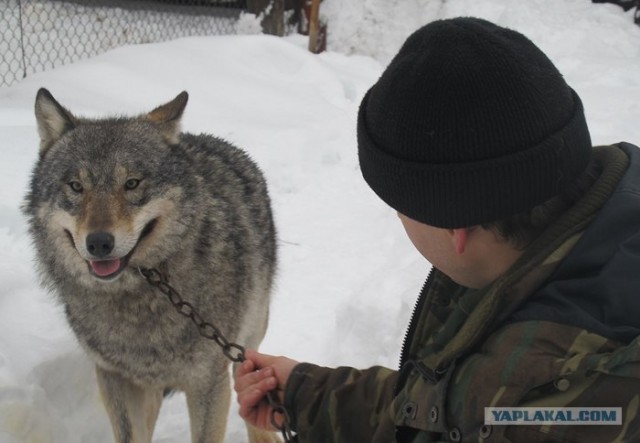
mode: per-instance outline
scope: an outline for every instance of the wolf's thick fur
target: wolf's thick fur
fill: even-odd
[[[193,443],[222,443],[230,397],[228,362],[215,342],[201,338],[192,322],[178,314],[168,300],[150,287],[137,271],[137,267],[158,268],[205,320],[216,325],[229,341],[257,348],[267,327],[269,295],[276,263],[275,232],[266,185],[260,170],[244,152],[213,136],[180,133],[180,120],[188,99],[185,91],[170,102],[136,118],[83,119],[77,117],[58,103],[46,89],[37,93],[35,108],[40,140],[40,156],[34,170],[25,205],[37,254],[37,261],[45,284],[55,291],[65,308],[67,318],[80,343],[96,363],[98,384],[118,442],[149,443],[165,390],[174,389],[186,392]],[[249,428],[250,442],[276,442],[276,435]]]

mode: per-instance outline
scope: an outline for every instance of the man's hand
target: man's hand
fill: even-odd
[[[240,364],[235,374],[235,389],[240,406],[239,413],[244,420],[256,427],[270,431],[274,430],[271,420],[272,407],[268,403],[266,396],[269,391],[277,390],[278,400],[283,402],[283,392],[290,374],[298,362],[285,357],[279,357],[262,354],[248,349],[245,353],[246,360]],[[282,418],[277,416],[278,421]]]

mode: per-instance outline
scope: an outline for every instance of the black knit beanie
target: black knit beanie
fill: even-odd
[[[422,223],[443,228],[461,228],[499,220],[531,208],[558,194],[584,171],[591,155],[591,143],[581,101],[552,63],[530,40],[516,32],[477,18],[457,18],[432,22],[410,36],[377,82],[366,94],[361,104],[358,119],[358,146],[361,171],[368,184],[386,203],[399,212]]]

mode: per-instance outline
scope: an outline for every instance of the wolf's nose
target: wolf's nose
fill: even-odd
[[[86,241],[86,247],[90,254],[98,258],[102,258],[110,254],[114,247],[115,240],[113,236],[106,232],[96,232],[88,235]]]

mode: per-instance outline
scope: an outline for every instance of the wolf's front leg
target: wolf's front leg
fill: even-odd
[[[231,397],[230,380],[227,365],[224,365],[224,369],[212,375],[209,381],[197,383],[192,383],[186,391],[187,401],[190,419],[192,443],[223,443]]]
[[[97,379],[103,401],[112,425],[116,443],[150,443],[163,398],[163,390],[140,387],[117,373],[108,371],[97,366]]]
[[[273,432],[266,431],[256,428],[249,424],[246,424],[246,426],[249,438],[249,443],[282,443],[282,441],[279,437],[277,433]]]

